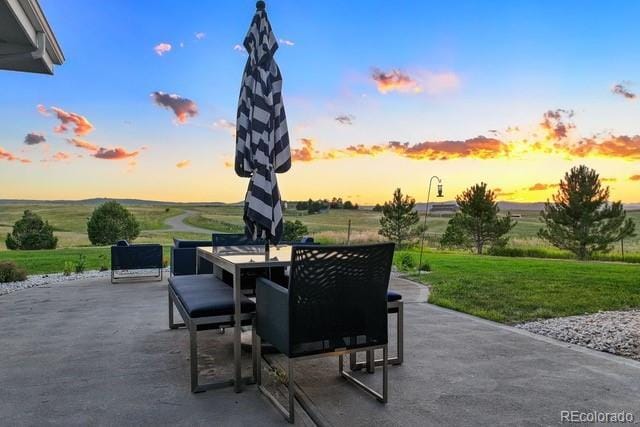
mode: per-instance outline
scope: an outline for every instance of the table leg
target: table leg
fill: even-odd
[[[236,394],[242,391],[241,353],[241,322],[240,318],[241,314],[241,277],[240,270],[237,266],[234,273],[233,282],[234,310],[234,340],[233,344],[234,356],[234,387]]]
[[[199,273],[200,261],[200,257],[197,249],[196,249],[195,272],[196,275],[200,274]]]

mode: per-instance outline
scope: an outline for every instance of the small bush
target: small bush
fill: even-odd
[[[284,226],[282,240],[289,241],[297,241],[301,240],[304,235],[308,233],[308,229],[302,222],[298,220],[292,221],[288,221],[284,220]]]
[[[423,262],[419,269],[421,271],[425,271],[425,272],[429,271],[429,272],[431,271],[431,267],[429,263],[427,262]]]
[[[27,279],[26,271],[22,268],[17,266],[14,262],[10,261],[0,261],[0,283],[23,281]]]
[[[65,261],[63,268],[63,272],[64,276],[70,276],[74,270],[74,263],[70,261]]]
[[[57,245],[58,239],[53,234],[53,228],[37,214],[29,210],[25,210],[22,218],[14,224],[12,232],[6,235],[6,247],[11,250],[28,250],[55,249]]]
[[[163,268],[167,268],[169,265],[169,260],[167,258],[163,258],[162,264],[163,266]]]
[[[416,266],[415,261],[412,255],[407,253],[401,255],[399,262],[400,266],[400,269],[406,271],[413,269]]]
[[[74,265],[74,270],[76,274],[80,274],[83,273],[86,269],[86,257],[84,254],[80,254],[78,259]]]

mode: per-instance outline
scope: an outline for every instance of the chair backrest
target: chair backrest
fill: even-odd
[[[213,247],[222,246],[233,246],[256,245],[264,245],[265,243],[264,239],[259,239],[255,241],[251,239],[244,234],[235,234],[213,233],[212,236]]]
[[[290,347],[292,356],[297,356],[329,352],[341,349],[349,349],[386,344],[388,340],[387,327],[387,293],[394,249],[394,243],[348,246],[294,246],[292,253],[291,276],[289,286],[289,305]]]

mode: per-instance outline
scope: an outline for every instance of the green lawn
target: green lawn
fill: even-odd
[[[66,261],[74,263],[79,259],[80,254],[84,254],[86,258],[86,270],[97,270],[103,267],[110,268],[110,247],[90,247],[86,248],[72,248],[49,250],[27,251],[0,251],[0,261],[9,260],[26,269],[28,274],[41,274],[62,272]],[[164,246],[164,259],[169,261],[169,247]]]
[[[510,324],[541,318],[547,318],[592,313],[602,310],[623,310],[640,307],[640,266],[619,263],[583,262],[568,260],[557,260],[479,256],[451,252],[429,251],[425,257],[434,272],[422,276],[420,280],[431,286],[430,302],[442,306],[492,320]],[[418,251],[410,251],[417,263]],[[408,251],[402,251],[396,255],[396,259],[403,253]]]

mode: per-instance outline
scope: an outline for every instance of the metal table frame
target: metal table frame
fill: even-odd
[[[288,260],[274,260],[233,262],[233,256],[246,256],[249,254],[264,255],[264,245],[257,246],[249,246],[198,247],[196,254],[196,275],[198,272],[201,259],[205,259],[221,269],[230,273],[233,275],[234,321],[233,343],[234,363],[234,390],[238,393],[242,391],[243,386],[241,360],[241,320],[242,316],[241,309],[241,273],[243,269],[263,268],[274,267],[285,267],[290,266],[291,262],[290,256]],[[286,249],[291,247],[288,245],[271,246],[270,256],[276,255],[280,249]]]

